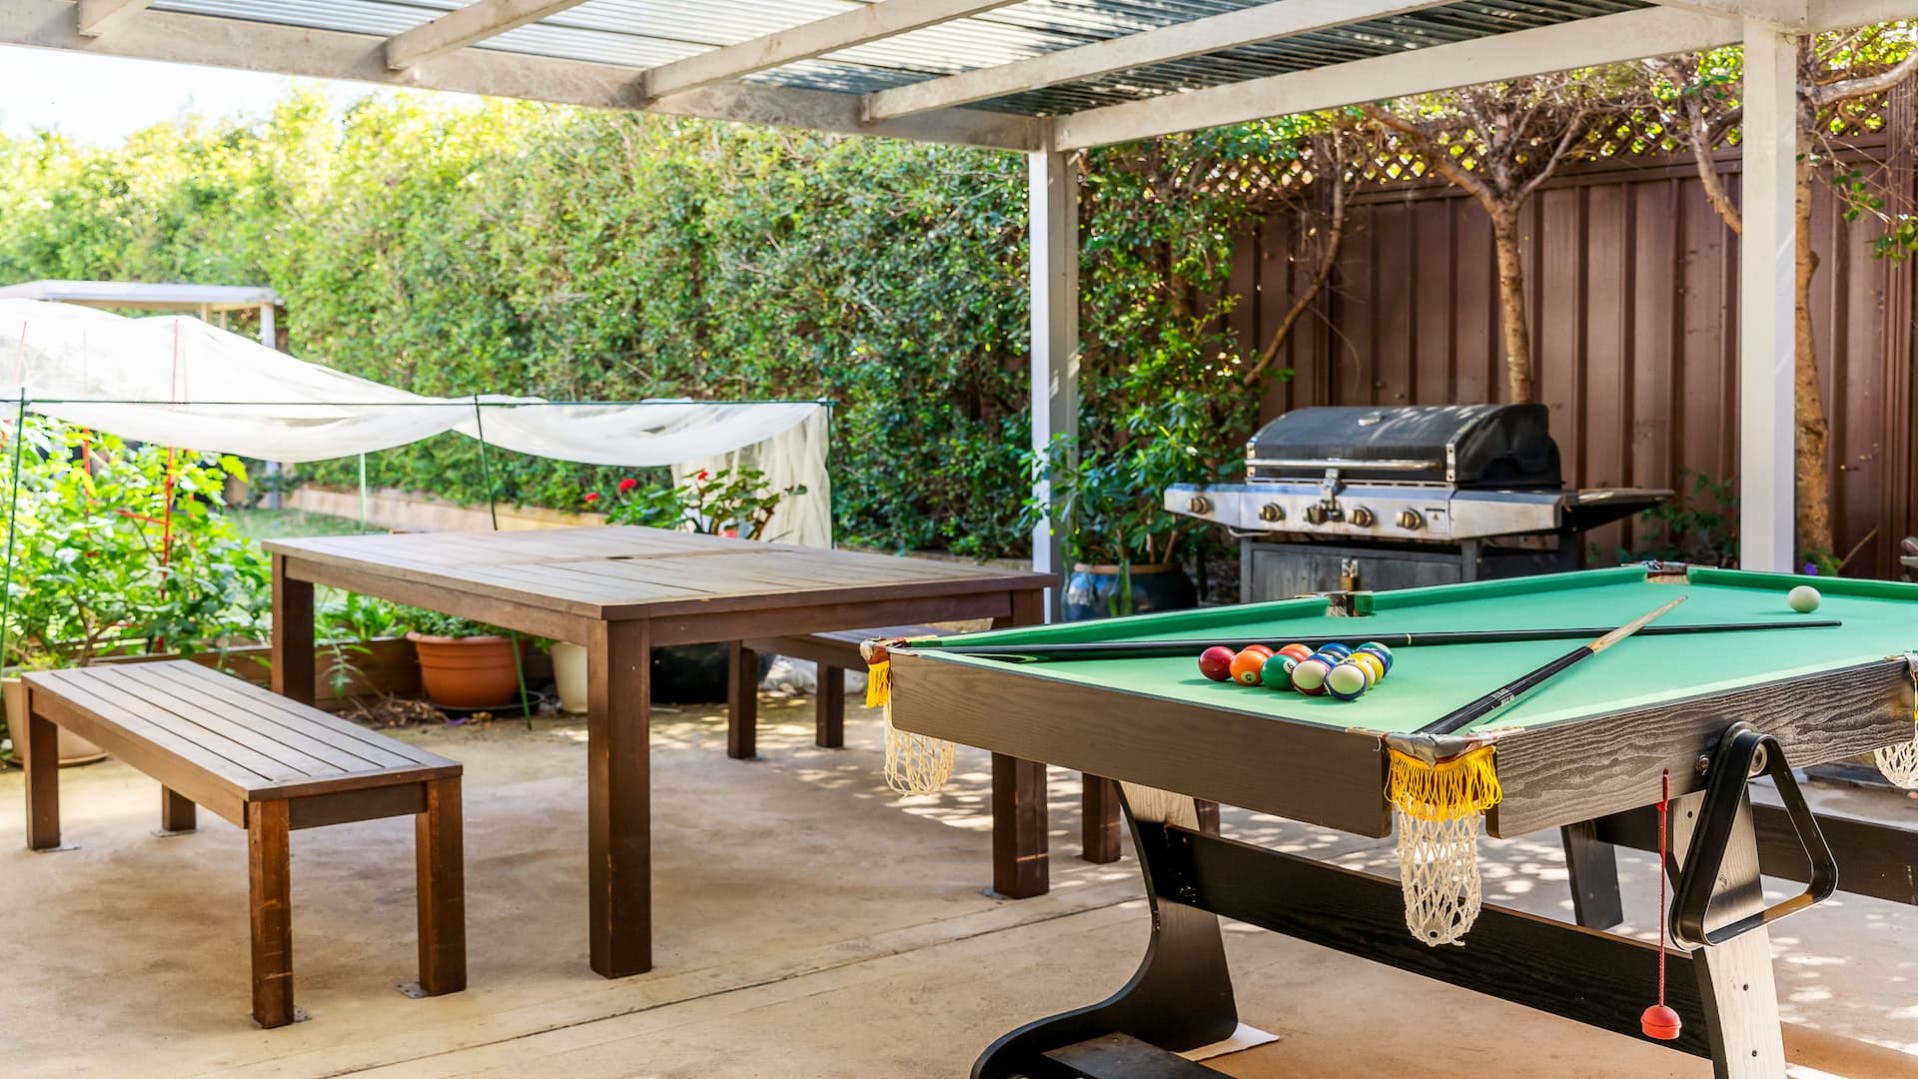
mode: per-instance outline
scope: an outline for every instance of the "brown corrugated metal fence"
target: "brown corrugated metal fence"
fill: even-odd
[[[1737,239],[1712,210],[1689,159],[1579,169],[1546,186],[1528,205],[1525,220],[1526,265],[1538,382],[1572,481],[1583,486],[1679,486],[1686,471],[1724,480],[1737,472]],[[1296,376],[1272,387],[1263,404],[1267,418],[1302,405],[1481,402],[1505,396],[1491,230],[1480,206],[1448,185],[1366,192],[1355,200],[1334,285],[1296,334],[1283,361]],[[1814,313],[1832,439],[1839,554],[1865,540],[1848,569],[1850,575],[1897,577],[1897,540],[1918,531],[1918,469],[1913,466],[1918,374],[1913,365],[1913,267],[1872,256],[1876,222],[1846,223],[1834,199],[1821,198],[1814,215],[1815,248],[1821,256]],[[1285,222],[1274,220],[1240,246],[1231,287],[1243,298],[1230,318],[1246,348],[1262,345],[1306,271],[1286,260]],[[1909,190],[1911,145],[1877,136],[1858,145],[1861,152],[1889,165]],[[1628,523],[1591,534],[1601,563],[1632,542]],[[1909,95],[1900,95],[1889,130],[1911,131]],[[1738,162],[1734,153],[1722,165],[1736,198]]]

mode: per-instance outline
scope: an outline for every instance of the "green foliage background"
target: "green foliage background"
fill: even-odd
[[[834,401],[834,513],[841,538],[891,548],[942,548],[982,557],[1025,553],[1018,494],[1027,484],[1026,163],[1020,155],[501,102],[455,111],[408,99],[364,102],[340,114],[317,93],[298,93],[261,119],[157,126],[107,150],[74,146],[55,136],[0,142],[0,283],[47,277],[272,284],[287,300],[283,323],[294,354],[423,393],[530,392],[558,399],[626,399],[668,394],[708,399],[826,398]],[[1229,381],[1241,348],[1222,329],[1232,229],[1251,205],[1225,185],[1166,182],[1206,174],[1222,159],[1245,165],[1293,157],[1290,131],[1256,124],[1091,158],[1084,207],[1087,443],[1117,447],[1136,437],[1171,437],[1192,448],[1193,480],[1232,462],[1256,418],[1257,396]],[[486,498],[473,442],[446,437],[369,460],[370,481],[475,502]],[[493,478],[505,500],[568,508],[608,478],[586,468],[495,452]],[[356,482],[356,462],[307,468],[314,479]]]

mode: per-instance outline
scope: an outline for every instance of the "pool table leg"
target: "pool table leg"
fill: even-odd
[[[1237,1029],[1238,1018],[1217,915],[1179,903],[1160,903],[1154,879],[1181,879],[1187,875],[1179,865],[1154,865],[1179,859],[1178,848],[1153,839],[1165,824],[1196,831],[1200,826],[1197,808],[1192,798],[1133,784],[1120,784],[1122,802],[1133,824],[1135,848],[1152,910],[1152,934],[1141,967],[1118,993],[1102,1003],[1052,1016],[1020,1027],[995,1041],[973,1066],[973,1079],[1009,1079],[1014,1076],[1042,1073],[1048,1052],[1114,1034],[1125,1035],[1169,1051],[1184,1051],[1224,1039]]]
[[[1623,915],[1616,854],[1612,844],[1598,838],[1598,821],[1586,821],[1561,827],[1561,836],[1565,853],[1576,923],[1582,927],[1605,930],[1615,927],[1623,921]]]
[[[1720,945],[1701,948],[1692,953],[1716,1075],[1720,1079],[1755,1079],[1784,1076],[1786,1066],[1767,928],[1760,927]],[[1713,925],[1733,921],[1763,909],[1764,901],[1749,792],[1742,799],[1721,867],[1712,914]],[[1700,792],[1673,799],[1670,810],[1672,834],[1667,872],[1675,878],[1691,839],[1705,795]]]

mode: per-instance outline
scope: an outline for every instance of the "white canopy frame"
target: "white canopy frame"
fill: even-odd
[[[434,16],[444,0],[81,0],[0,0],[0,43],[813,129],[965,144],[1027,153],[1030,159],[1033,431],[1036,446],[1077,426],[1077,245],[1071,151],[1216,125],[1734,43],[1746,46],[1739,381],[1742,565],[1781,571],[1793,566],[1793,344],[1791,292],[1796,240],[1790,222],[1794,76],[1788,61],[1794,36],[1918,15],[1918,0],[1658,0],[1578,5],[1540,0],[1550,24],[1505,23],[1441,37],[1421,30],[1382,50],[1377,43],[1403,23],[1474,5],[1438,0],[1229,0],[1213,14],[1140,23],[1136,4],[1107,0],[725,0],[726,13],[762,30],[695,44],[635,24],[699,16],[714,5],[670,0],[611,0],[478,0]],[[1191,75],[1184,83],[1138,78],[1200,57],[1248,73],[1262,62],[1249,46],[1269,49],[1309,37],[1316,48],[1343,31],[1369,55],[1266,62],[1266,75]],[[1028,31],[1063,12],[1096,29],[1072,40]],[[1035,569],[1060,569],[1057,537],[1043,524],[1035,535]]]
[[[127,318],[99,310],[38,301],[0,298],[0,352],[13,385],[0,395],[24,410],[142,442],[293,462],[351,458],[408,444],[452,430],[479,440],[483,465],[488,445],[546,458],[613,467],[672,469],[676,482],[701,469],[756,468],[780,491],[792,490],[776,507],[763,538],[825,548],[833,545],[827,465],[831,404],[821,401],[724,402],[668,400],[574,402],[495,394],[425,397],[302,360],[188,317]]]

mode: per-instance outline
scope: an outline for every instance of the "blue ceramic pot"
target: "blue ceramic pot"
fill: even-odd
[[[1161,565],[1134,565],[1130,567],[1130,604],[1126,603],[1120,592],[1121,568],[1116,566],[1076,565],[1067,580],[1061,615],[1065,621],[1084,621],[1126,615],[1195,608],[1198,604],[1196,587],[1180,565],[1173,563]]]

